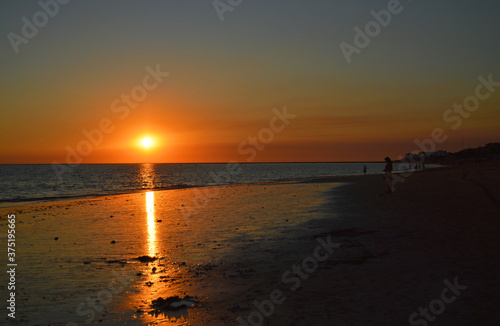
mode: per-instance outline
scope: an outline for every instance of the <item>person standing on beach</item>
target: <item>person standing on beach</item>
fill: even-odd
[[[364,165],[363,169],[364,175],[366,175],[367,169],[366,165]]]
[[[394,192],[393,181],[392,173],[393,165],[391,159],[388,157],[386,157],[385,160],[386,164],[384,169],[385,175],[385,179],[388,187],[388,191],[386,192],[390,193]]]

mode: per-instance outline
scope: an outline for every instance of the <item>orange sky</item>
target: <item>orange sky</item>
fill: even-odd
[[[0,45],[1,78],[0,163],[73,163],[75,150],[79,163],[188,162],[267,161],[380,161],[386,156],[396,157],[408,152],[422,150],[414,142],[430,137],[434,128],[442,128],[449,139],[437,148],[452,151],[460,150],[463,136],[465,147],[472,147],[499,141],[500,91],[494,92],[466,117],[455,131],[443,117],[445,112],[475,93],[480,75],[500,80],[498,61],[500,49],[486,37],[478,39],[475,35],[486,35],[499,27],[490,4],[475,5],[474,9],[483,14],[481,23],[460,20],[468,5],[449,8],[450,2],[435,4],[414,4],[399,16],[351,63],[347,63],[338,45],[343,41],[352,43],[354,25],[362,25],[370,19],[370,10],[378,8],[379,3],[341,4],[319,2],[309,5],[296,1],[266,6],[271,15],[262,15],[263,7],[256,3],[242,5],[221,23],[210,4],[152,4],[147,6],[133,1],[127,7],[111,1],[107,4],[70,3],[16,54],[6,37]],[[2,29],[21,33],[21,18],[39,10],[36,4],[1,4]],[[270,143],[255,145],[242,143],[267,132],[276,110],[282,111],[285,106],[290,114],[296,115],[283,129],[273,133]],[[145,135],[153,138],[153,146],[146,150],[137,144]],[[96,133],[103,121],[110,124],[100,138]],[[135,97],[141,100],[127,105],[122,96]],[[97,137],[92,144],[85,135],[85,130]],[[151,69],[166,75],[151,75]],[[448,17],[438,14],[446,8]],[[426,25],[420,23],[425,15]]]

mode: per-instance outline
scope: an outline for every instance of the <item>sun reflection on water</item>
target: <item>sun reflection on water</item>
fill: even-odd
[[[177,250],[177,244],[174,248],[172,240],[166,241],[166,228],[169,224],[168,232],[181,235],[177,222],[171,226],[167,217],[172,215],[165,213],[165,207],[181,201],[175,192],[168,193],[151,191],[160,182],[154,164],[141,164],[139,175],[140,180],[144,189],[150,190],[145,193],[145,223],[140,226],[146,239],[143,245],[141,255],[158,258],[154,261],[141,264],[141,271],[137,274],[138,278],[135,287],[136,291],[128,303],[137,310],[137,315],[143,324],[184,325],[188,319],[190,310],[182,309],[178,311],[162,310],[152,310],[153,301],[159,298],[169,298],[175,296],[184,297],[191,292],[186,288],[189,283],[185,280],[190,278],[186,273],[187,268],[186,263],[171,262],[171,254]],[[155,201],[162,203],[155,207]],[[163,217],[161,222],[159,216]]]
[[[147,189],[153,189],[158,181],[158,177],[155,170],[155,164],[145,163],[140,165],[140,170],[140,174],[139,174],[142,185],[142,188]]]

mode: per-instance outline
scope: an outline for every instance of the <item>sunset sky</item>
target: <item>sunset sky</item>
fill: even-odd
[[[468,98],[472,101],[481,76],[500,82],[500,1],[401,1],[398,14],[392,14],[390,22],[347,62],[339,44],[345,42],[354,46],[355,26],[364,30],[366,24],[374,19],[370,11],[387,10],[389,1],[353,1],[243,0],[241,4],[223,13],[223,22],[211,1],[72,1],[59,7],[53,18],[43,13],[38,1],[1,1],[0,6],[0,68],[0,163],[68,163],[68,153],[72,151],[85,163],[274,161],[381,161],[387,155],[395,158],[404,153],[420,150],[414,141],[430,138],[434,128],[442,128],[449,138],[436,148],[454,151],[461,149],[462,137],[467,148],[500,141],[500,86],[483,87],[478,107],[462,117],[452,111],[444,121],[443,114]],[[285,108],[288,113],[296,116],[286,125],[274,117]],[[251,145],[248,137],[272,137],[266,144]],[[37,33],[25,25],[34,23],[38,19]],[[141,143],[146,136],[152,141],[147,148]],[[275,132],[270,133],[270,122],[274,122]],[[250,161],[251,148],[256,151]],[[53,4],[55,0],[41,0]]]

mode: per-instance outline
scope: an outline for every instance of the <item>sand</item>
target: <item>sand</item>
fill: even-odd
[[[329,233],[337,239],[342,245],[333,259],[330,267],[320,270],[302,291],[297,292],[297,300],[311,303],[310,315],[323,316],[319,324],[352,325],[409,325],[409,317],[421,307],[428,308],[432,301],[441,298],[445,279],[466,286],[454,302],[446,304],[443,312],[439,302],[434,302],[434,309],[438,314],[429,314],[430,318],[415,318],[413,324],[424,325],[431,320],[434,325],[498,325],[500,320],[496,310],[500,302],[498,295],[500,288],[499,202],[500,194],[499,184],[500,172],[498,164],[482,164],[450,169],[428,171],[414,174],[396,186],[396,192],[392,194],[383,193],[376,186],[379,182],[375,177],[346,185],[332,191],[331,197],[340,197],[333,203],[340,218],[335,220]],[[297,324],[307,325],[308,321],[299,312],[296,317]]]
[[[369,176],[323,179],[300,183],[245,185],[163,191],[88,199],[1,210],[2,230],[6,230],[6,214],[16,214],[17,303],[16,322],[28,325],[85,325],[89,323],[108,325],[407,325],[412,314],[414,325],[499,325],[500,318],[495,310],[499,305],[500,275],[499,227],[500,169],[496,162],[415,173],[396,185],[396,193],[388,194],[381,176]],[[175,311],[153,311],[152,300],[173,296],[184,298],[189,307]],[[450,290],[445,291],[444,303],[440,294],[451,284],[457,283],[456,295]],[[146,256],[160,258],[151,262],[141,262],[137,257]],[[1,291],[5,294],[7,279],[1,278]],[[419,313],[420,306],[428,309],[427,318]],[[6,265],[6,256],[2,255],[0,262]]]

